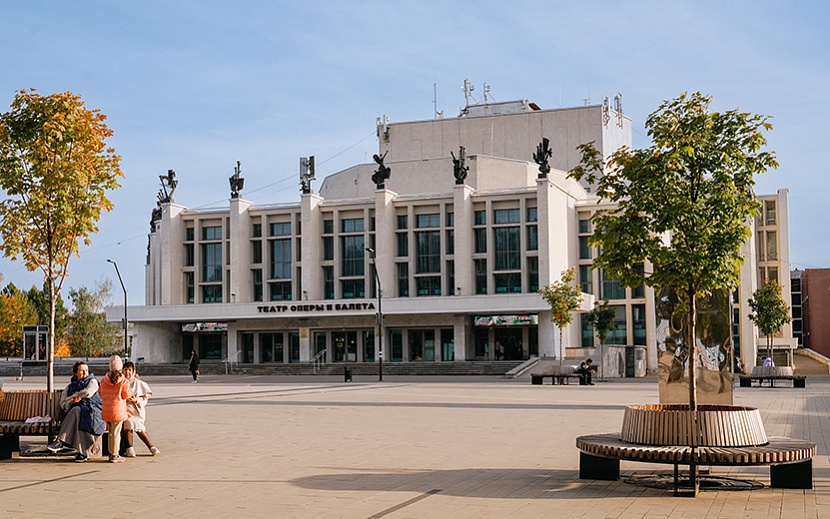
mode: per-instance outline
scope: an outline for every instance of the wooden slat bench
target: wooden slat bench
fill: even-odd
[[[567,366],[561,366],[561,370],[559,365],[551,365],[541,372],[531,373],[531,383],[534,385],[542,385],[545,378],[551,378],[553,384],[568,384],[571,379],[580,379],[581,375],[575,372],[574,368]]]
[[[788,438],[770,437],[765,445],[738,447],[696,447],[692,457],[692,448],[688,446],[642,445],[621,441],[619,432],[582,436],[576,438],[576,446],[580,452],[579,479],[618,480],[620,460],[674,465],[675,483],[675,493],[677,491],[678,465],[691,465],[692,461],[697,465],[732,466],[770,465],[770,487],[777,488],[813,489],[812,468],[812,459],[816,452],[816,445],[807,441]]]
[[[44,390],[3,391],[3,397],[0,401],[0,460],[10,459],[13,452],[20,450],[19,441],[19,436],[54,436],[58,434],[64,413],[60,405],[61,390],[54,390],[51,408],[48,401],[48,392]],[[52,419],[48,422],[26,423],[27,418],[48,416]]]
[[[740,375],[740,387],[751,387],[753,380],[757,380],[760,388],[765,380],[770,383],[770,387],[774,387],[775,380],[792,380],[793,387],[800,388],[806,387],[806,377],[802,375],[794,375],[792,366],[754,366],[750,375]]]

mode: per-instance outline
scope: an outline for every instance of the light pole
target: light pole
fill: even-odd
[[[113,264],[114,266],[124,293],[124,317],[123,321],[124,337],[124,354],[126,358],[128,354],[128,329],[127,306],[127,291],[123,282],[117,263],[111,259],[107,259],[106,261]]]
[[[374,277],[376,282],[377,302],[377,318],[376,322],[378,341],[378,354],[379,376],[379,381],[383,381],[383,370],[382,366],[383,360],[383,318],[381,302],[382,304],[382,292],[381,281],[378,274],[376,263],[375,249],[371,248],[364,249],[369,252],[372,262],[372,266]]]

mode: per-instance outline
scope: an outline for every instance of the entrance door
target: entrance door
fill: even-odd
[[[332,338],[335,351],[334,362],[357,362],[357,331],[341,331],[339,332],[332,332]]]
[[[512,328],[495,328],[494,333],[495,355],[498,356],[500,348],[504,360],[523,360],[527,358],[522,341],[522,330],[519,326]]]

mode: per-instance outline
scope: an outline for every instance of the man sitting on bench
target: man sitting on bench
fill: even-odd
[[[580,385],[595,385],[592,381],[592,374],[595,370],[592,365],[593,362],[591,358],[589,358],[584,361],[580,363],[579,367],[576,372],[580,375]]]

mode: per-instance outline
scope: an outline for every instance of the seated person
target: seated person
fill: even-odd
[[[67,413],[63,420],[59,434],[55,442],[48,445],[47,449],[54,453],[58,452],[67,447],[74,449],[76,453],[75,461],[81,462],[100,456],[102,447],[101,436],[104,431],[104,423],[102,419],[102,402],[98,392],[98,382],[85,362],[79,361],[73,365],[73,376],[61,395],[60,405]]]
[[[584,383],[590,385],[595,385],[592,381],[592,374],[595,370],[592,365],[593,361],[591,358],[589,358],[582,362],[576,372],[581,376],[581,384],[583,380]]]

